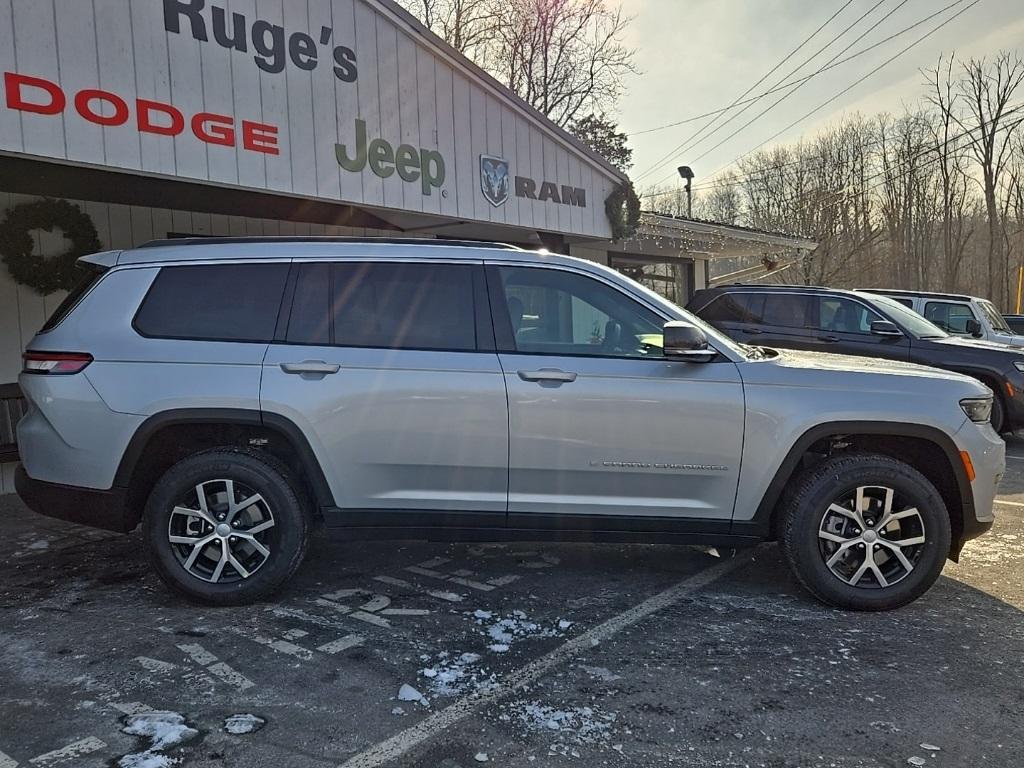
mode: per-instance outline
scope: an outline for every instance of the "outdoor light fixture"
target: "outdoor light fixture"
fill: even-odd
[[[692,169],[688,166],[681,166],[677,169],[680,176],[685,182],[685,188],[687,199],[687,217],[692,219],[692,209],[691,182],[695,175]]]

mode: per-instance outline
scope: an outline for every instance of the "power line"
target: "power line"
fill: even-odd
[[[718,120],[721,115],[717,116],[701,127],[637,177],[638,181],[656,171],[664,162],[669,161],[678,154],[685,151],[707,139],[749,108],[750,104],[746,104],[741,111],[731,117],[702,138],[699,138],[706,129]],[[845,35],[871,13],[887,0],[877,0],[870,8],[811,55],[805,59],[782,78],[779,82],[787,80]],[[824,26],[849,5],[849,2],[843,6],[796,49],[800,49],[816,35]],[[767,78],[772,72],[768,72],[758,83]],[[773,73],[785,60],[772,69]],[[820,73],[820,69],[812,74],[816,76]],[[742,95],[732,106],[744,97]],[[901,5],[908,1],[902,0]],[[746,93],[753,89],[754,85]]]
[[[920,19],[898,31],[857,51],[850,55],[829,64],[818,71],[794,80],[788,80],[760,94],[734,102],[728,106],[716,109],[671,123],[626,134],[630,138],[686,124],[705,118],[721,114],[728,111],[733,107],[753,103],[765,97],[784,90],[795,84],[807,81],[819,74],[838,67],[871,51],[901,36],[940,15],[957,5],[962,4],[966,0],[954,0],[946,6]]]
[[[863,76],[842,90],[751,149],[745,152],[712,173],[710,179],[748,155],[772,141],[850,91],[878,72],[892,62],[952,22],[978,4],[982,0],[975,0],[960,10],[952,16],[924,34]],[[702,157],[722,145],[727,138],[701,155]]]
[[[697,162],[747,128],[792,95],[804,85],[806,81],[794,87],[742,126],[734,131],[713,147],[700,154],[693,162]],[[848,50],[854,44],[859,41],[889,18],[894,13],[909,1],[903,0],[884,16],[876,22],[856,39],[826,63],[831,63]],[[726,124],[743,112],[742,111],[732,117]]]
[[[712,120],[705,124],[695,133],[686,139],[683,143],[684,144],[700,133],[715,121],[719,115],[730,110],[742,100],[756,87],[775,72],[793,56],[813,39],[833,20],[848,7],[852,4],[853,0],[845,0],[847,1],[807,37],[794,49],[781,60],[770,70],[764,74],[761,78],[738,97],[726,108],[717,112],[712,116]],[[661,159],[653,166],[645,171],[638,179],[649,174],[656,167],[666,159],[672,155],[676,150],[672,150],[666,157]],[[880,3],[885,0],[879,0]]]

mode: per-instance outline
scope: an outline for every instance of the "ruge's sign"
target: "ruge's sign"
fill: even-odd
[[[587,202],[605,199],[619,180],[615,174],[453,52],[426,37],[390,0],[301,0],[270,3],[229,0],[21,0],[0,5],[0,83],[0,153],[230,186],[364,206],[403,226],[405,212],[432,216],[438,221],[474,221],[599,238],[611,235],[602,207]]]

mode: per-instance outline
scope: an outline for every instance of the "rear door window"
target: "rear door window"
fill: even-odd
[[[460,264],[423,264],[376,262],[334,262],[300,264],[286,339],[290,343],[375,348],[459,351],[475,351],[477,347],[473,279],[473,266]]]
[[[40,332],[45,332],[53,329],[64,319],[84,296],[99,280],[108,270],[108,268],[80,261],[75,268],[78,274],[78,278],[74,286],[60,303],[43,325]]]
[[[273,337],[289,268],[288,262],[272,263],[189,265],[165,267],[161,269],[135,317],[133,325],[140,334],[147,337],[214,341],[269,342]]]
[[[787,328],[804,328],[808,326],[809,311],[813,302],[813,297],[797,294],[766,294],[764,302],[763,317],[764,324]]]

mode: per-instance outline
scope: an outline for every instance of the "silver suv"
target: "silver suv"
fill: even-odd
[[[16,485],[27,505],[41,513],[127,533],[140,523],[154,569],[169,585],[201,601],[225,605],[259,599],[283,583],[300,565],[314,521],[353,537],[654,541],[736,546],[777,539],[796,576],[817,598],[840,607],[875,610],[900,606],[924,593],[965,542],[991,527],[994,494],[1004,467],[1004,445],[988,423],[992,394],[973,378],[914,365],[741,345],[612,269],[573,258],[477,243],[292,238],[163,241],[82,259],[87,276],[29,345],[20,382],[30,406],[17,431],[23,462]]]

